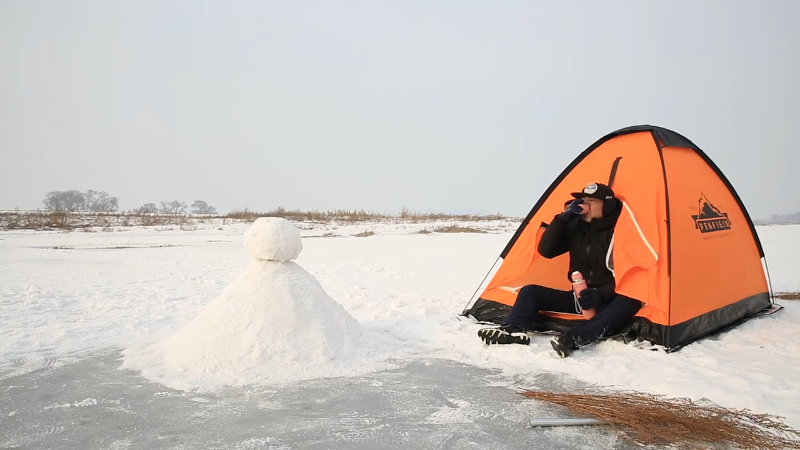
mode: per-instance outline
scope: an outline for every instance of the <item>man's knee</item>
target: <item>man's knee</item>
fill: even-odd
[[[612,301],[608,306],[612,306],[620,312],[623,313],[627,313],[632,315],[637,313],[643,306],[643,302],[640,301],[633,298],[617,294],[612,300]]]
[[[543,286],[537,285],[526,285],[520,289],[519,294],[518,292],[518,297],[527,298],[533,298],[541,296],[544,290]]]
[[[542,286],[536,285],[527,285],[520,289],[514,305],[518,310],[528,310],[532,308],[537,309],[541,299],[543,292]]]

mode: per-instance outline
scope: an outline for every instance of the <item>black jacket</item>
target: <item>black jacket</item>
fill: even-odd
[[[570,266],[567,276],[571,282],[570,274],[574,271],[581,271],[589,287],[602,288],[604,302],[610,301],[614,297],[615,281],[613,274],[606,266],[606,258],[616,223],[621,211],[621,201],[614,199],[616,204],[611,213],[601,219],[594,219],[588,223],[579,218],[568,223],[556,217],[545,230],[541,238],[538,248],[539,253],[546,258],[550,259],[569,252],[570,260]]]

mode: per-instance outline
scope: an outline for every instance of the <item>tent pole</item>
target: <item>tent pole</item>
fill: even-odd
[[[478,286],[477,288],[468,301],[466,305],[462,311],[460,315],[463,317],[465,312],[471,303],[472,303],[473,299],[480,289],[497,263],[500,259],[499,255],[498,257],[490,268],[488,272],[486,274],[484,278]]]
[[[769,272],[766,256],[764,256],[763,259],[766,272],[767,276],[770,294],[770,297],[774,305],[776,302],[771,282],[771,278]]]

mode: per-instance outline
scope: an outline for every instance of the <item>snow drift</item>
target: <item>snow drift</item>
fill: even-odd
[[[255,259],[204,309],[192,320],[167,339],[150,348],[159,359],[164,376],[188,381],[230,385],[245,384],[259,380],[280,380],[306,378],[349,368],[352,359],[364,354],[367,349],[361,325],[338,303],[327,294],[316,278],[293,261],[302,249],[300,234],[288,221],[278,218],[259,218],[244,235],[245,246]]]

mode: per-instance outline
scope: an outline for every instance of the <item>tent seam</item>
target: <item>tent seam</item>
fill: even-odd
[[[646,238],[632,211],[626,202],[622,201],[623,206],[624,206],[630,215],[636,228],[639,235],[656,260],[657,261],[659,260],[659,256]]]

